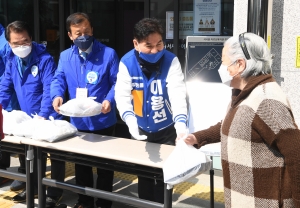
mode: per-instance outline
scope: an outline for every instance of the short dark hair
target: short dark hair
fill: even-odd
[[[31,39],[32,37],[32,32],[30,27],[26,22],[22,21],[15,21],[11,23],[6,27],[5,36],[6,39],[9,43],[10,41],[10,34],[12,30],[15,33],[20,33],[24,31],[26,31]]]
[[[66,27],[67,31],[71,33],[71,25],[75,25],[80,23],[84,21],[85,20],[87,20],[90,24],[91,27],[93,27],[92,24],[92,20],[86,13],[80,12],[76,12],[78,13],[74,13],[69,16],[66,21]]]
[[[136,23],[134,27],[133,34],[134,38],[139,42],[146,39],[150,34],[157,33],[163,36],[164,31],[161,23],[158,19],[154,18],[145,18]]]

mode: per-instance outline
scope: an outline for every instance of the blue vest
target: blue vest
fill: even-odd
[[[149,80],[143,73],[134,53],[134,48],[124,56],[121,61],[126,66],[131,77],[132,83],[133,108],[140,128],[148,132],[156,132],[169,126],[173,124],[171,105],[167,91],[167,84],[166,79],[172,62],[175,57],[175,55],[170,52],[166,51],[163,58],[161,62],[159,72],[153,73],[152,74]],[[123,113],[126,114],[127,112]]]

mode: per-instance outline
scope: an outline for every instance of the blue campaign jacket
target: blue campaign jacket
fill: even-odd
[[[0,62],[0,82],[5,70],[6,57],[7,53],[11,50],[9,45],[5,37],[5,31],[4,27],[0,24]],[[20,108],[16,95],[16,93],[14,92],[11,98],[11,100],[9,104],[5,109],[6,111],[19,110],[20,110]]]
[[[4,74],[0,83],[0,102],[5,109],[8,105],[14,90],[15,90],[20,106],[21,110],[25,112],[29,115],[33,114],[37,114],[43,118],[48,119],[50,115],[56,119],[60,119],[63,117],[57,114],[54,110],[52,106],[52,102],[50,96],[50,84],[53,76],[56,69],[56,65],[52,56],[48,53],[43,45],[32,42],[32,50],[30,55],[31,57],[22,77],[18,68],[19,58],[10,50],[7,55],[6,64],[6,68]]]
[[[127,68],[130,76],[132,77],[132,86],[133,104],[135,113],[138,123],[139,127],[148,132],[156,132],[169,126],[173,124],[171,105],[168,94],[167,89],[167,84],[166,79],[172,62],[175,56],[173,53],[166,51],[160,65],[160,73],[152,73],[151,77],[148,79],[141,70],[138,62],[134,55],[135,48],[123,56],[121,60]],[[124,114],[132,114],[132,111],[126,111],[121,117],[127,116]]]
[[[74,99],[76,96],[76,88],[87,88],[88,92],[88,97],[96,97],[95,101],[101,103],[105,100],[109,101],[111,105],[111,111],[106,114],[100,113],[102,114],[96,116],[79,118],[73,117],[70,118],[70,122],[79,130],[87,130],[92,131],[99,130],[110,127],[116,123],[116,106],[114,98],[114,90],[118,68],[119,60],[115,51],[94,39],[91,53],[87,57],[86,62],[79,54],[77,46],[73,45],[68,49],[61,53],[57,70],[51,84],[51,96],[52,100],[56,97],[64,97],[65,90],[67,90],[70,99]],[[86,79],[88,71],[92,71],[98,73],[98,78],[95,84],[88,83]]]

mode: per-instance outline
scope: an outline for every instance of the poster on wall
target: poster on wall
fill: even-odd
[[[189,36],[193,35],[193,11],[180,11],[179,16],[179,39],[184,39],[187,37],[185,36]],[[172,11],[167,11],[166,14],[166,39],[173,39],[174,21],[174,12]]]
[[[219,75],[218,70],[222,62],[222,51],[224,43],[230,36],[188,36],[186,39],[186,60],[187,58],[185,69],[185,73],[186,81],[196,80],[200,80],[204,82],[222,83]]]
[[[197,35],[220,35],[221,19],[221,0],[194,0],[194,34]]]

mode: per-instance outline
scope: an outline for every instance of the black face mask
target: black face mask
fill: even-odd
[[[93,41],[93,37],[88,35],[82,35],[84,36],[80,36],[74,40],[74,45],[75,45],[82,50],[84,50],[88,49]]]

